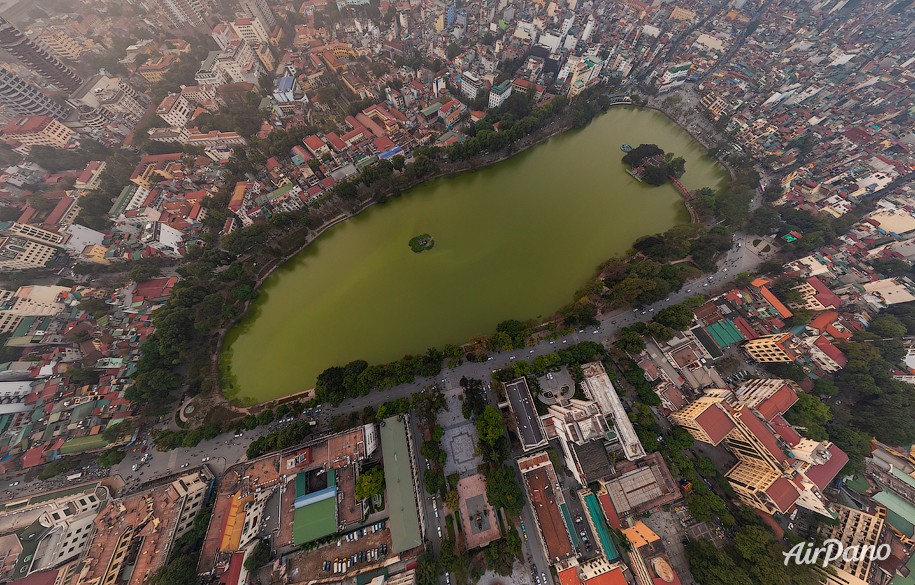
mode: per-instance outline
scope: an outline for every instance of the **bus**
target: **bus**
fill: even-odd
[[[74,481],[80,479],[83,475],[82,471],[78,473],[76,473],[69,475],[65,478],[69,481]]]

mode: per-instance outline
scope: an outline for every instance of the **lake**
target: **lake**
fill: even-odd
[[[689,189],[721,186],[727,175],[688,134],[658,111],[616,106],[581,130],[565,133],[501,163],[474,172],[428,182],[330,229],[267,279],[249,313],[228,335],[221,360],[223,390],[235,402],[261,402],[311,388],[321,370],[359,358],[377,364],[451,343],[463,343],[475,334],[491,334],[500,320],[544,319],[572,300],[573,294],[606,258],[625,253],[639,236],[660,232],[690,219],[679,195],[671,185],[652,187],[638,182],[625,172],[620,144],[652,143],[687,160],[682,183]],[[435,240],[433,249],[419,253],[410,250],[409,239],[427,232]]]

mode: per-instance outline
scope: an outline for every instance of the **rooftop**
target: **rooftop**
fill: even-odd
[[[390,515],[390,524],[393,552],[398,553],[418,547],[422,544],[422,536],[419,523],[419,516],[415,494],[412,454],[408,442],[407,417],[396,416],[383,420],[380,430],[387,500],[387,511]]]

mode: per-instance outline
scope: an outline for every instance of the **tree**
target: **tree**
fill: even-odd
[[[892,315],[883,314],[874,318],[871,322],[868,331],[880,337],[889,338],[898,338],[906,335],[907,330],[904,324]]]
[[[657,314],[652,320],[678,331],[684,331],[691,325],[693,318],[693,311],[688,307],[681,304],[672,305],[661,310]]]
[[[427,469],[424,474],[424,486],[426,491],[431,494],[437,494],[441,492],[445,485],[445,479],[443,474],[436,469]]]
[[[179,556],[155,572],[149,579],[148,583],[151,585],[197,585],[199,581],[196,568],[197,563],[195,558],[188,556]]]
[[[825,378],[820,378],[814,383],[813,392],[814,394],[830,396],[834,396],[838,393],[838,389],[832,380]]]
[[[516,320],[507,320],[498,324],[496,328],[496,333],[503,333],[509,337],[514,348],[519,349],[524,347],[527,339],[532,333],[531,328],[523,322]]]
[[[476,426],[480,440],[486,443],[491,447],[505,435],[506,430],[503,418],[499,410],[488,403],[484,408],[481,414],[477,417]]]
[[[121,462],[125,457],[125,453],[119,449],[110,449],[97,458],[100,466],[107,467],[111,467]]]
[[[793,425],[806,427],[805,436],[814,440],[826,440],[828,436],[825,425],[833,418],[829,406],[812,394],[800,393],[796,403],[784,415],[787,421]]]
[[[456,490],[452,489],[447,492],[444,501],[447,508],[453,511],[457,511],[459,504],[459,495]]]
[[[360,500],[370,498],[383,493],[385,482],[383,470],[379,467],[374,467],[361,474],[356,482],[355,489],[355,497]]]
[[[267,564],[270,560],[271,555],[270,546],[264,540],[260,540],[255,546],[255,548],[244,562],[244,566],[245,570],[251,572]]]
[[[151,258],[147,259],[141,259],[133,263],[129,272],[130,279],[139,282],[155,278],[161,275],[161,268],[154,259]]]
[[[753,212],[750,217],[747,225],[747,229],[749,233],[761,235],[767,235],[781,227],[781,218],[778,211],[770,207],[762,206]]]
[[[645,342],[643,336],[629,327],[625,327],[620,332],[618,339],[614,342],[614,346],[621,351],[631,354],[635,354],[639,353],[645,349]]]
[[[501,465],[496,465],[489,469],[486,475],[486,492],[488,501],[495,509],[504,508],[507,514],[514,516],[519,515],[524,505],[524,496],[518,484],[512,467]]]

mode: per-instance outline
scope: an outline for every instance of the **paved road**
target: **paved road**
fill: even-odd
[[[335,416],[361,411],[368,406],[376,407],[385,402],[417,393],[430,384],[445,381],[445,387],[456,387],[461,377],[477,378],[488,382],[493,371],[505,367],[516,360],[529,360],[537,356],[552,353],[565,346],[584,341],[612,342],[623,327],[645,320],[664,307],[681,302],[693,295],[719,293],[739,272],[752,272],[763,260],[746,246],[749,235],[738,234],[734,245],[719,263],[720,271],[687,283],[682,289],[665,299],[638,311],[623,309],[602,315],[599,327],[583,329],[551,341],[544,341],[532,347],[492,354],[488,361],[481,363],[465,362],[455,368],[445,370],[435,378],[421,378],[409,384],[404,384],[383,392],[377,392],[345,401],[337,407],[323,407],[318,419],[321,424],[326,424]],[[252,440],[279,427],[278,422],[268,426],[245,432],[244,436],[236,439],[230,431],[192,448],[178,449],[163,454],[149,447],[150,461],[135,472],[131,468],[141,457],[140,444],[130,450],[123,462],[111,469],[111,475],[120,474],[131,488],[149,480],[179,472],[183,468],[196,466],[209,456],[208,464],[214,473],[221,474],[227,468],[245,459],[245,451]],[[28,485],[21,476],[8,481],[21,481],[19,486],[7,487],[15,496],[41,492],[48,487],[37,482]],[[759,195],[753,202],[754,207],[759,205]],[[425,461],[420,461],[421,468],[425,468]]]

